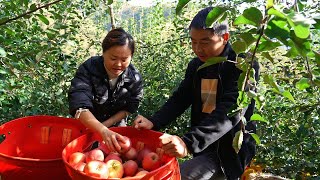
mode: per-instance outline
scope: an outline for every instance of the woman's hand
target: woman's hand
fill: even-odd
[[[109,128],[104,128],[101,132],[101,136],[106,145],[111,152],[119,152],[121,150],[121,146],[119,145],[119,141],[124,142],[125,142],[125,140],[123,136],[115,132],[108,129]]]
[[[153,123],[149,120],[143,116],[142,115],[138,115],[135,119],[133,123],[133,127],[137,129],[152,129],[153,127]]]

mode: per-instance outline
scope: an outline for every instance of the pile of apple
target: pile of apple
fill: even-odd
[[[126,140],[124,143],[119,143],[121,147],[121,152],[110,152],[108,153],[102,150],[103,148],[98,148],[91,150],[87,152],[75,152],[70,155],[68,159],[68,163],[75,169],[84,173],[89,176],[106,179],[111,178],[119,178],[134,177],[141,178],[149,172],[158,168],[163,164],[162,160],[163,151],[161,148],[157,148],[155,152],[146,147],[144,143],[140,141],[136,142],[136,147],[132,147],[131,141],[128,137],[124,136]]]

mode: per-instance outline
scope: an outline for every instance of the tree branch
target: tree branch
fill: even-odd
[[[112,29],[113,29],[117,28],[115,26],[115,18],[114,17],[112,4],[108,5],[110,17],[111,19],[111,23]]]
[[[56,0],[56,1],[40,6],[39,6],[35,9],[22,14],[17,16],[13,18],[11,18],[5,21],[0,23],[0,26],[10,22],[16,20],[25,16],[31,14],[36,11],[46,7],[48,7],[53,4],[55,4],[63,0]]]

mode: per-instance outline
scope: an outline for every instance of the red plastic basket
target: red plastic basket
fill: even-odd
[[[16,119],[8,122],[0,126],[0,135],[5,138],[0,144],[0,175],[2,180],[18,180],[22,179],[25,180],[29,179],[36,180],[40,179],[53,180],[57,180],[70,179],[62,161],[61,152],[67,144],[76,138],[86,133],[86,129],[80,122],[75,119],[43,115],[37,116],[30,116]]]
[[[78,138],[69,143],[65,148],[62,153],[62,157],[65,164],[67,170],[71,178],[75,180],[95,180],[100,179],[93,177],[89,176],[82,172],[76,170],[70,166],[67,160],[70,155],[75,152],[82,152],[88,148],[91,144],[97,141],[102,142],[101,138],[98,134],[94,133],[89,133]],[[151,150],[155,152],[157,147],[158,149],[160,143],[159,138],[163,133],[150,130],[138,130],[134,128],[130,127],[113,127],[112,130],[122,135],[126,136],[130,138],[134,147],[136,142],[140,141],[145,143],[145,147],[147,147]],[[150,179],[157,180],[180,180],[180,175],[179,166],[178,162],[176,158],[164,155],[161,160],[166,163],[159,168],[148,173],[140,179],[145,180],[152,180]],[[126,177],[125,180],[138,180],[138,178],[134,177]],[[100,143],[103,149],[107,147],[102,143]]]

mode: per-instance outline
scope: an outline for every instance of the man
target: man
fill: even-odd
[[[206,17],[213,7],[209,7],[199,11],[192,21],[189,28],[192,44],[192,49],[197,56],[189,62],[184,78],[177,89],[160,110],[148,119],[139,115],[132,124],[137,128],[153,129],[158,130],[173,121],[179,116],[191,105],[191,129],[182,137],[168,135],[161,137],[162,147],[167,154],[178,157],[184,157],[189,153],[193,155],[193,158],[184,162],[180,166],[181,177],[183,180],[190,179],[198,180],[203,179],[213,179],[219,177],[224,174],[227,179],[238,179],[255,154],[255,143],[251,135],[245,134],[243,143],[239,152],[237,154],[231,145],[236,132],[241,129],[240,117],[239,114],[233,117],[227,117],[228,110],[237,102],[238,92],[237,81],[242,71],[235,67],[236,55],[228,41],[229,40],[228,25],[224,23],[216,24],[211,28],[206,27]],[[199,67],[206,62],[210,57],[227,57],[228,61],[221,62],[198,70]],[[251,103],[247,110],[245,117],[249,120],[253,112],[254,103]],[[249,121],[246,127],[248,131],[255,132],[255,124]]]

